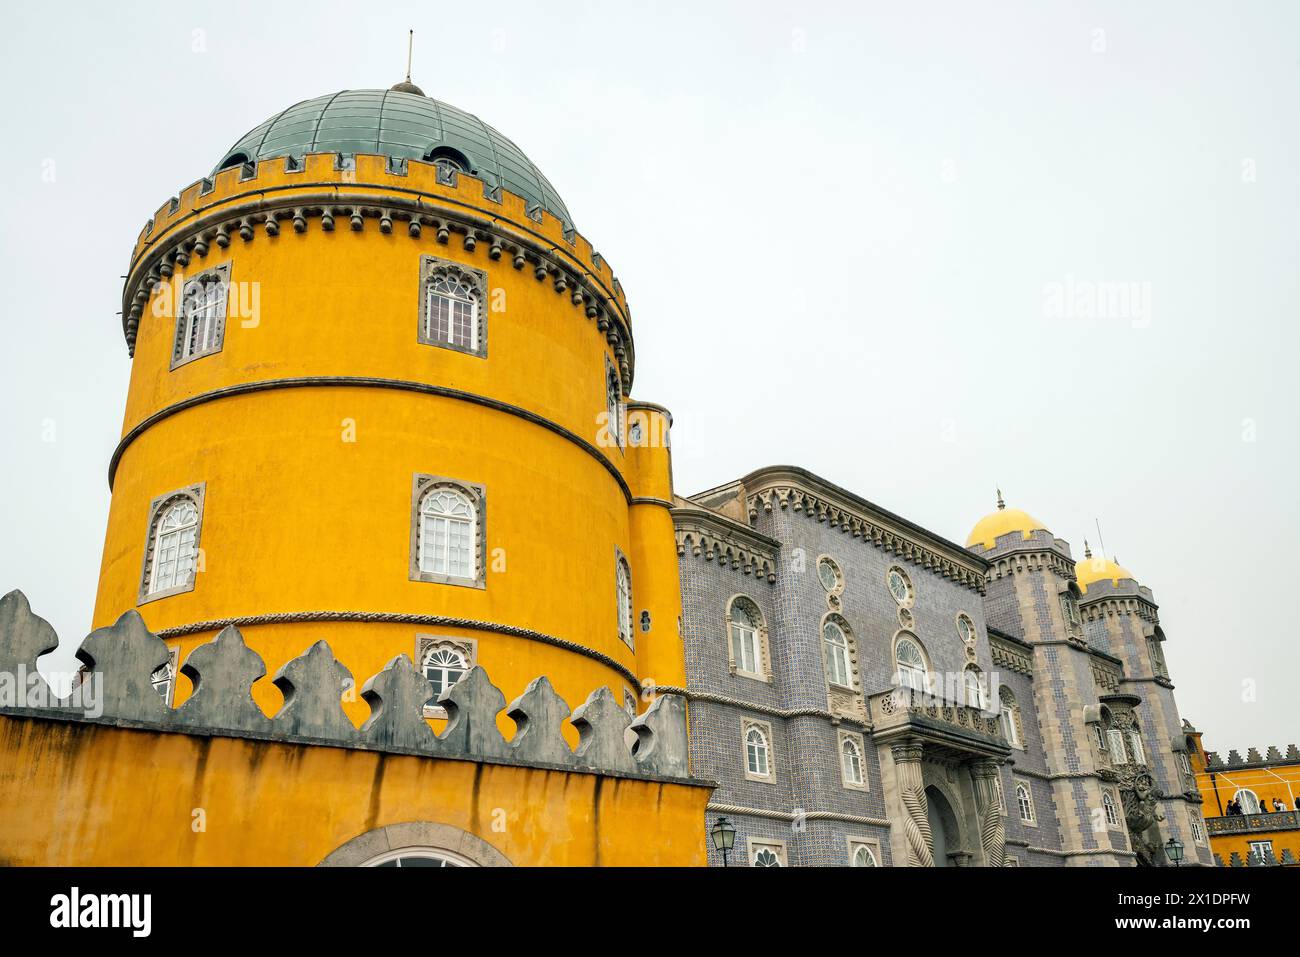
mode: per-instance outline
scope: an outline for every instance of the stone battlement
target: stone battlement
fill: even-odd
[[[1226,762],[1216,752],[1206,752],[1206,769],[1210,771],[1226,769],[1238,769],[1259,767],[1275,764],[1300,764],[1300,751],[1295,744],[1289,744],[1284,753],[1274,746],[1269,746],[1263,756],[1253,747],[1248,749],[1247,756],[1243,759],[1238,750],[1230,750]]]
[[[398,655],[360,687],[372,714],[358,729],[342,710],[341,697],[356,684],[323,639],[283,666],[272,679],[285,698],[282,707],[269,718],[252,699],[251,686],[266,675],[264,662],[233,625],[192,651],[179,670],[193,683],[194,693],[177,708],[169,707],[152,686],[152,675],[169,661],[170,650],[134,610],[124,613],[114,625],[93,631],[76,653],[87,670],[82,683],[93,683],[91,693],[58,698],[35,668],[37,659],[58,647],[58,637],[47,621],[32,613],[25,595],[16,590],[0,599],[0,714],[204,736],[223,736],[658,780],[689,781],[685,700],[676,694],[659,695],[648,710],[632,720],[603,685],[573,712],[544,676],[535,679],[510,705],[482,668],[476,666],[435,701],[449,716],[444,731],[437,735],[424,716],[425,706],[434,703],[431,684],[406,655]],[[517,727],[509,741],[498,730],[497,716],[504,708]],[[571,750],[560,729],[567,718],[579,733],[578,747]],[[630,745],[624,739],[629,728],[635,736]]]

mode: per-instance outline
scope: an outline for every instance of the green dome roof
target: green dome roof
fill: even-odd
[[[542,173],[513,142],[475,116],[418,93],[389,90],[349,90],[297,103],[255,127],[226,152],[217,169],[285,155],[298,157],[311,152],[385,155],[398,158],[426,160],[445,156],[457,162],[468,173],[523,197],[530,205],[539,205],[572,227],[572,219],[563,201]],[[418,87],[400,84],[414,91]]]

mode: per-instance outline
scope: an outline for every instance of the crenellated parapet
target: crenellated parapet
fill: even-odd
[[[36,669],[36,659],[58,647],[54,628],[32,612],[24,595],[16,590],[0,600],[0,714],[204,736],[221,736],[652,779],[689,780],[685,700],[677,695],[661,695],[634,721],[615,700],[608,687],[599,687],[573,713],[544,676],[536,679],[509,705],[481,667],[475,667],[434,701],[433,688],[406,655],[399,655],[361,685],[360,696],[370,707],[370,717],[357,729],[344,712],[341,699],[356,687],[352,675],[322,639],[285,665],[271,678],[285,699],[276,714],[267,716],[253,700],[251,686],[267,675],[264,663],[235,626],[226,627],[212,640],[192,650],[180,670],[192,682],[194,694],[174,709],[153,689],[152,676],[169,662],[170,650],[132,609],[110,626],[92,631],[76,653],[85,670],[67,697],[58,698]],[[435,703],[447,712],[447,724],[440,735],[425,718],[425,706]],[[503,709],[517,727],[508,740],[498,730],[497,717]],[[578,733],[578,746],[571,750],[561,730],[567,718]]]
[[[629,306],[623,288],[605,259],[582,237],[547,210],[473,176],[418,160],[369,155],[310,153],[302,157],[283,157],[226,169],[189,186],[166,203],[145,226],[135,247],[122,299],[123,330],[130,352],[151,296],[177,272],[202,263],[212,249],[243,243],[285,241],[311,230],[405,235],[413,242],[446,246],[455,242],[471,254],[481,246],[492,261],[507,261],[516,271],[530,271],[537,283],[547,283],[606,338],[617,359],[625,393],[631,390],[635,361]]]
[[[1249,748],[1245,759],[1236,748],[1229,751],[1226,761],[1216,752],[1206,752],[1206,770],[1213,771],[1231,769],[1241,769],[1265,767],[1277,764],[1300,764],[1300,749],[1294,744],[1288,744],[1284,752],[1275,746],[1269,746],[1263,756],[1257,748]]]

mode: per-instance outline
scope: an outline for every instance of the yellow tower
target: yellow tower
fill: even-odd
[[[296,104],[256,127],[227,152],[215,172],[160,208],[138,238],[124,292],[122,326],[134,359],[123,432],[109,469],[112,495],[94,622],[103,627],[135,607],[182,661],[226,624],[236,623],[272,673],[323,635],[355,676],[373,674],[398,653],[410,655],[438,687],[454,681],[472,664],[482,664],[509,700],[540,674],[572,705],[603,684],[631,709],[643,684],[684,685],[667,410],[626,400],[636,365],[627,300],[609,265],[575,229],[567,209],[545,177],[510,140],[469,114],[430,98],[407,81],[388,90],[348,91]],[[254,689],[268,714],[280,704],[269,681]],[[367,708],[354,701],[349,714],[359,723]]]

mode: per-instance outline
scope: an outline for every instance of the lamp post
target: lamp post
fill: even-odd
[[[723,853],[724,867],[728,866],[728,853],[733,849],[736,831],[735,827],[724,817],[719,817],[711,830],[711,835],[715,849]]]
[[[1170,862],[1176,867],[1180,867],[1184,857],[1184,844],[1176,839],[1171,837],[1164,846],[1165,852]]]

